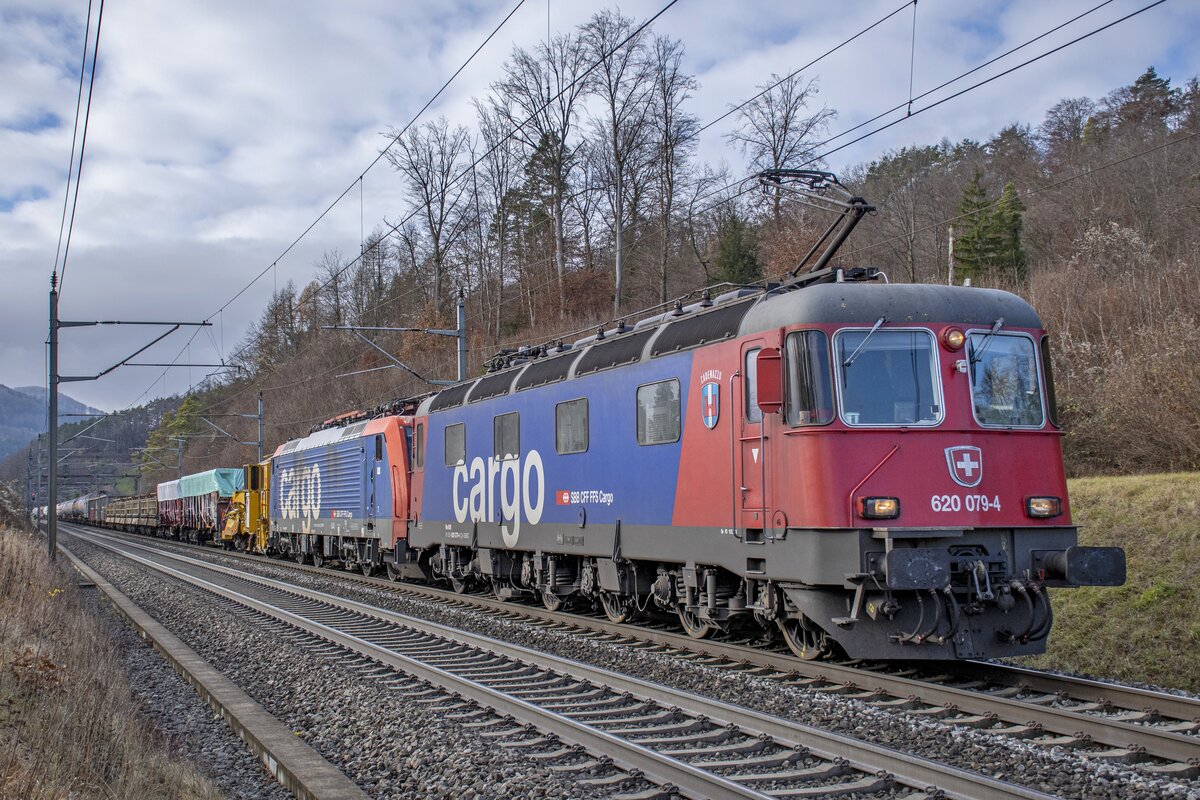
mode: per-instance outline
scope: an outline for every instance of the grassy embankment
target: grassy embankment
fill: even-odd
[[[1128,561],[1127,583],[1121,587],[1091,587],[1052,591],[1056,617],[1047,653],[1030,661],[1035,666],[1081,672],[1100,677],[1127,679],[1200,692],[1200,536],[1200,473],[1088,478],[1071,480],[1069,488],[1075,524],[1081,527],[1081,544],[1124,547]]]
[[[167,743],[147,730],[110,637],[76,585],[76,574],[60,562],[58,569],[48,565],[43,541],[22,533],[0,528],[0,797],[45,800],[65,798],[185,798],[189,800],[215,800],[223,795],[190,765],[173,760],[166,752]]]

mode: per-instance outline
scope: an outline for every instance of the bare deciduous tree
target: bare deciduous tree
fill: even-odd
[[[654,155],[653,171],[657,204],[660,241],[659,264],[659,302],[668,301],[667,272],[671,249],[675,204],[682,175],[694,147],[694,138],[699,127],[698,119],[682,109],[683,104],[699,86],[695,77],[684,72],[682,65],[684,51],[683,42],[656,34],[649,49],[652,84],[650,100],[653,112],[652,123]]]
[[[555,261],[561,309],[565,304],[562,280],[566,270],[564,239],[564,216],[567,189],[572,157],[571,142],[581,99],[586,89],[583,77],[587,67],[584,50],[574,36],[565,33],[538,45],[532,52],[518,47],[504,66],[504,77],[492,85],[491,90],[501,101],[495,108],[502,111],[513,133],[527,148],[530,159],[538,153],[537,163],[548,173],[544,177],[550,189],[549,205],[555,233]]]
[[[814,149],[821,135],[836,116],[836,111],[824,106],[814,112],[808,111],[820,91],[816,77],[806,82],[799,73],[782,78],[772,73],[770,83],[759,87],[764,92],[747,103],[738,111],[739,125],[726,137],[730,143],[738,146],[749,159],[755,170],[797,168],[811,164],[817,154]],[[773,194],[772,212],[776,223],[780,221],[781,194],[777,191]]]
[[[469,145],[469,133],[462,125],[451,129],[446,119],[442,118],[411,130],[404,136],[398,138],[396,147],[387,152],[387,159],[404,178],[410,193],[412,209],[422,221],[428,249],[427,256],[433,275],[433,305],[439,313],[443,307],[443,282],[447,268],[447,255],[465,227],[464,217],[460,212],[470,184],[458,177],[464,166],[462,162]],[[396,139],[399,133],[391,128],[388,133],[389,138]]]
[[[624,268],[624,230],[634,188],[631,184],[635,176],[649,160],[646,152],[648,141],[649,97],[652,87],[649,80],[649,65],[645,57],[645,36],[640,33],[633,35],[633,21],[617,12],[607,10],[596,13],[582,28],[581,35],[589,60],[599,64],[593,75],[592,91],[600,100],[603,112],[592,121],[602,157],[599,161],[606,171],[604,184],[608,194],[613,232],[614,264],[614,285],[613,316],[620,316]]]

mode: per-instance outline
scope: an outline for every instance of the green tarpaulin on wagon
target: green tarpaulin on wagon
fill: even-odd
[[[244,470],[223,468],[185,476],[179,479],[180,496],[185,498],[206,495],[215,492],[222,497],[231,497],[234,492],[244,489]]]

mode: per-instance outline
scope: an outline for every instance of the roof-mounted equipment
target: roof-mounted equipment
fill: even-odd
[[[757,176],[760,184],[769,189],[786,191],[801,196],[802,202],[821,209],[838,211],[839,215],[790,273],[789,277],[795,278],[813,256],[828,242],[825,250],[808,271],[815,272],[824,269],[863,216],[875,212],[876,208],[861,197],[851,194],[833,173],[816,170],[780,168],[761,171]]]

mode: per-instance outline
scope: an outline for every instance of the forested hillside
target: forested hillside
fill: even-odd
[[[389,236],[379,227],[358,259],[327,252],[307,286],[280,288],[235,357],[252,377],[202,392],[201,409],[250,412],[260,389],[268,403],[267,441],[278,443],[337,413],[430,389],[400,368],[345,375],[390,364],[384,357],[345,333],[320,329],[333,324],[451,327],[455,286],[466,289],[473,375],[499,350],[583,335],[599,324],[727,282],[739,284],[775,279],[792,269],[831,219],[826,212],[763,191],[748,174],[774,166],[829,166],[818,159],[835,129],[836,109],[824,105],[817,76],[776,77],[758,97],[736,111],[729,147],[751,163],[746,175],[695,160],[692,135],[702,123],[686,111],[694,79],[682,72],[682,43],[654,37],[643,40],[629,63],[611,64],[580,99],[536,120],[539,131],[514,142],[499,134],[536,101],[547,74],[565,83],[586,57],[629,26],[627,20],[605,12],[587,27],[534,52],[515,51],[489,96],[477,99],[478,129],[451,129],[443,120],[409,131],[389,153],[399,181],[409,189],[412,217]],[[912,145],[846,171],[841,180],[876,206],[837,257],[841,264],[879,266],[895,281],[948,282],[1004,287],[1027,297],[1042,314],[1053,334],[1058,400],[1066,426],[1069,468],[1074,475],[1200,467],[1200,368],[1187,355],[1200,347],[1199,233],[1193,223],[1200,201],[1200,88],[1195,77],[1178,86],[1152,68],[1102,98],[1064,98],[1039,119],[1015,121],[986,141],[950,140]],[[453,375],[453,342],[416,333],[382,334],[375,340],[425,378]],[[245,460],[248,449],[216,439],[198,443],[188,458],[207,465]],[[484,155],[469,184],[447,180],[477,155]],[[253,438],[249,421],[237,434]]]
[[[314,264],[310,283],[281,285],[231,359],[244,369],[235,380],[201,385],[182,417],[166,419],[156,436],[165,441],[206,413],[252,413],[260,391],[267,402],[267,450],[332,415],[431,390],[429,385],[346,332],[322,329],[338,324],[450,328],[458,289],[465,291],[472,375],[500,350],[575,338],[645,309],[698,296],[705,287],[770,281],[794,269],[832,217],[785,194],[766,193],[752,176],[766,167],[838,167],[836,149],[857,121],[841,121],[817,74],[774,77],[725,119],[730,166],[699,161],[695,137],[708,123],[688,111],[697,80],[687,73],[682,42],[647,32],[612,52],[634,27],[617,12],[603,11],[580,28],[529,50],[515,48],[485,95],[474,100],[476,120],[472,128],[452,126],[443,118],[386,135],[379,143],[408,199],[367,236],[360,254],[328,252]],[[946,282],[1005,287],[1030,299],[1051,329],[1069,470],[1076,474],[1200,468],[1200,367],[1189,355],[1200,349],[1197,210],[1200,206],[1200,85],[1194,77],[1177,82],[1151,68],[1102,98],[1066,97],[1037,119],[1014,107],[1011,124],[986,140],[920,142],[842,171],[842,181],[877,207],[837,256],[839,265],[876,265],[894,281]],[[453,376],[454,341],[411,332],[370,335],[424,379]],[[252,458],[253,449],[219,436],[188,440],[185,469],[240,464]],[[228,417],[219,423],[237,439],[255,439],[254,420]],[[577,84],[588,65],[601,65]]]

